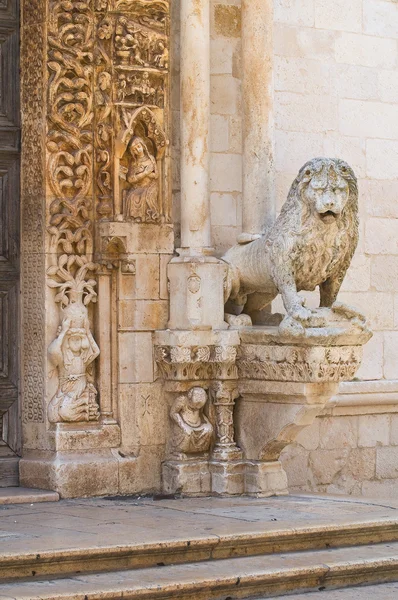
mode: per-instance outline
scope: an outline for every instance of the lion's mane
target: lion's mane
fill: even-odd
[[[265,241],[272,256],[272,264],[273,270],[283,271],[290,263],[298,266],[303,261],[310,265],[315,265],[321,261],[329,263],[329,271],[336,269],[335,276],[343,278],[357,246],[359,225],[358,216],[358,193],[357,180],[353,171],[348,164],[339,159],[315,158],[304,165],[300,170],[290,189],[287,200],[283,206],[280,214]],[[304,192],[310,181],[308,173],[312,176],[330,165],[347,181],[349,192],[349,198],[337,222],[338,232],[334,238],[331,246],[325,245],[325,240],[321,237],[322,232],[318,218],[314,218],[313,211],[305,199]],[[317,285],[323,282],[319,281]]]

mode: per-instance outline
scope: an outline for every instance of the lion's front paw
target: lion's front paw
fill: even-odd
[[[292,318],[294,320],[300,322],[306,322],[310,320],[312,316],[312,310],[308,309],[303,306],[296,306],[291,310],[289,311],[288,316]]]
[[[345,304],[341,302],[335,302],[332,306],[332,311],[348,319],[358,319],[363,322],[366,322],[366,317],[360,312],[353,307],[349,305]]]

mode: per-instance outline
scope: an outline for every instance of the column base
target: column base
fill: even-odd
[[[211,478],[209,468],[209,463],[206,459],[204,460],[170,461],[163,463],[162,470],[163,492],[170,494],[180,493],[184,495],[195,495],[193,496],[208,495],[211,491]]]
[[[245,470],[245,463],[242,461],[210,461],[209,465],[211,476],[211,490],[214,495],[240,495],[244,494]]]
[[[247,495],[259,497],[264,497],[288,495],[288,486],[287,475],[279,461],[264,462],[260,461],[247,461],[245,473],[245,491]]]
[[[118,480],[118,461],[110,450],[97,450],[86,452],[63,452],[33,451],[26,454],[19,462],[20,474],[20,485],[25,487],[46,489],[58,492],[62,498],[70,498],[96,496],[117,494],[119,489]]]

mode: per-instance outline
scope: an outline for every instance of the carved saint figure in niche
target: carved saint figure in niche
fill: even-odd
[[[169,56],[169,52],[167,47],[166,46],[165,42],[161,41],[158,44],[155,56],[154,63],[157,67],[162,69],[166,69],[168,68]]]
[[[126,219],[130,219],[136,222],[156,223],[160,221],[159,198],[159,175],[155,157],[149,151],[143,139],[137,136],[133,136],[128,147],[131,156],[128,168],[122,166],[120,169],[120,175],[131,187],[124,192],[124,215]]]
[[[49,405],[48,414],[49,422],[64,422],[97,421],[99,417],[99,409],[96,399],[97,391],[90,380],[88,369],[91,364],[99,354],[99,349],[91,333],[88,318],[84,318],[83,327],[74,327],[74,323],[70,316],[66,316],[58,330],[57,338],[53,341],[48,350],[50,361],[58,369],[59,383],[57,392]]]
[[[190,454],[203,454],[209,452],[213,434],[213,427],[204,413],[204,408],[207,401],[207,394],[205,390],[199,387],[193,387],[186,395],[182,395],[178,397],[171,408],[170,415],[173,425],[171,441],[173,457],[184,459]]]

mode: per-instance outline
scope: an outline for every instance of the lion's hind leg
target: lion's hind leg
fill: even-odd
[[[273,294],[267,294],[259,292],[255,292],[247,296],[247,301],[242,312],[249,315],[254,325],[262,325],[270,323],[271,309],[271,304],[277,295]]]

